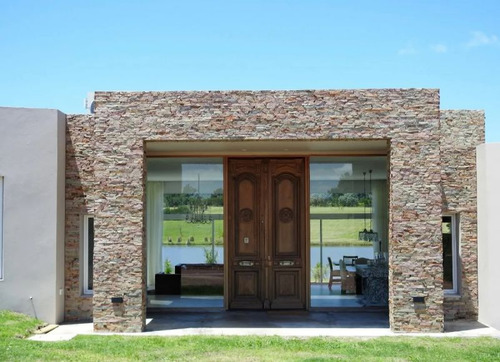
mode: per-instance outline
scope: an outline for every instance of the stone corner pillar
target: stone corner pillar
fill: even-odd
[[[141,242],[135,243],[127,240],[131,235],[123,235],[115,240],[110,236],[114,234],[121,235],[113,226],[116,221],[116,217],[100,218],[96,214],[95,219],[94,277],[93,318],[95,331],[110,332],[141,332],[145,329],[146,309],[146,290],[143,246]],[[128,229],[123,224],[121,228]]]
[[[130,137],[124,132],[112,134],[103,122],[97,129],[99,147],[95,161],[95,190],[94,239],[94,270],[93,281],[94,285],[93,310],[94,330],[106,332],[140,332],[144,330],[146,317],[146,247],[144,225],[144,160],[141,140]]]
[[[414,141],[400,140],[393,140],[391,146],[390,169],[389,248],[389,316],[391,329],[396,332],[444,332],[442,244],[441,224],[442,210],[439,135],[436,128],[419,138],[415,137]]]

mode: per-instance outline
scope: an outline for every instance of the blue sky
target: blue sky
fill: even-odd
[[[412,88],[440,88],[442,109],[483,109],[486,113],[486,140],[500,143],[500,0],[467,1],[407,0],[381,1],[299,0],[211,1],[107,1],[103,0],[27,1],[0,1],[0,106],[56,108],[66,113],[84,113],[83,100],[88,92],[96,90],[168,90],[293,89]]]

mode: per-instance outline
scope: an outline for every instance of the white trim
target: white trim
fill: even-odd
[[[83,256],[82,260],[83,278],[83,294],[93,294],[93,290],[88,288],[89,283],[89,272],[88,268],[89,262],[88,244],[89,238],[89,231],[88,224],[90,219],[94,219],[94,217],[90,215],[84,215],[83,220]],[[93,258],[93,254],[91,257]]]
[[[458,295],[459,290],[458,288],[459,282],[458,275],[459,277],[458,268],[459,249],[458,245],[459,235],[458,222],[457,220],[459,215],[455,214],[444,214],[443,217],[451,217],[451,224],[450,228],[452,239],[452,271],[453,289],[443,289],[446,295]]]
[[[4,179],[1,175],[0,178],[0,280],[1,282],[4,278],[4,254],[3,249],[4,251],[3,244],[3,191]]]

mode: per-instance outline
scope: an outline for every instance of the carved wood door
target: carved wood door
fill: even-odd
[[[291,159],[228,159],[228,166],[228,265],[229,309],[302,309],[306,308],[305,247],[306,241],[305,218],[305,193],[304,172],[305,162],[303,158]]]

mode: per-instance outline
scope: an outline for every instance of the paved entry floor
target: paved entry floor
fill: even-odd
[[[194,311],[205,308],[218,308],[222,310],[224,304],[224,300],[223,296],[197,296],[165,295],[148,295],[147,305],[148,309],[166,309],[193,308]]]
[[[341,284],[333,284],[330,290],[327,283],[317,284],[311,284],[311,308],[360,308],[364,307],[362,295],[341,295]]]
[[[389,330],[389,321],[387,312],[354,313],[336,312],[276,311],[234,311],[201,313],[189,312],[171,312],[147,313],[151,319],[146,328],[146,332],[151,331],[188,329],[229,329],[233,332],[237,329],[251,329],[255,331],[269,331],[278,329],[282,331],[297,329],[307,329],[312,330],[338,328],[352,329],[365,328]]]

